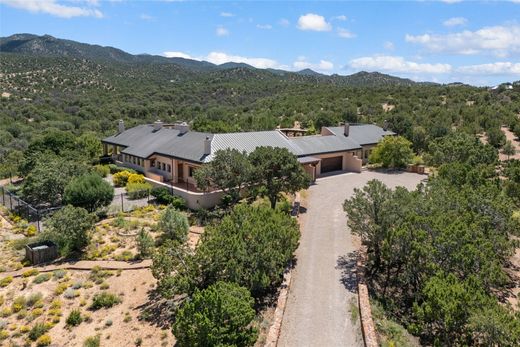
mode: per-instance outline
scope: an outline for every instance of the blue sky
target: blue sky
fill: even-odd
[[[6,36],[16,33],[48,34],[58,37],[89,43],[116,47],[135,54],[142,53],[186,57],[220,64],[229,61],[245,62],[260,68],[278,68],[297,71],[307,67],[326,74],[350,74],[361,70],[382,72],[423,81],[449,82],[460,81],[477,85],[490,85],[506,81],[520,80],[520,0],[479,2],[454,0],[434,1],[383,1],[253,2],[222,2],[99,0],[0,0],[0,36]]]

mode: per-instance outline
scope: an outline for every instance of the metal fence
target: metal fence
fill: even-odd
[[[43,231],[43,223],[44,219],[50,217],[53,213],[62,208],[62,206],[49,208],[39,209],[26,202],[3,186],[0,186],[0,204],[6,207],[8,210],[26,220],[37,228],[38,232]],[[155,202],[154,197],[150,194],[150,190],[143,190],[129,193],[127,192],[116,193],[112,202],[108,207],[107,213],[111,216],[120,212],[129,212],[137,208],[143,207]]]
[[[26,220],[31,224],[35,226],[39,232],[43,229],[42,220],[55,212],[61,208],[61,206],[52,208],[38,209],[23,200],[15,194],[4,187],[0,186],[0,204],[6,207],[8,210]]]

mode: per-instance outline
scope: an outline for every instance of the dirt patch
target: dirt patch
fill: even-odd
[[[4,298],[4,302],[1,306],[2,318],[10,337],[6,341],[22,345],[28,334],[26,330],[40,323],[47,323],[50,328],[48,332],[53,344],[60,346],[82,346],[85,339],[91,336],[100,335],[101,345],[110,346],[132,345],[141,338],[143,346],[170,346],[174,344],[174,338],[170,330],[170,315],[166,316],[160,325],[156,324],[152,318],[157,318],[157,313],[144,310],[157,301],[152,302],[155,280],[148,269],[117,272],[101,272],[93,277],[92,272],[80,271],[67,271],[63,278],[54,277],[40,284],[34,283],[35,277],[14,279],[7,287],[0,289],[0,293]],[[102,291],[106,291],[118,295],[122,302],[108,309],[93,310],[89,308],[92,303],[93,295]],[[7,316],[8,310],[12,307],[15,298],[22,296],[28,297],[39,292],[42,297],[39,303],[21,310],[26,316],[20,319],[20,314],[13,312]],[[66,318],[73,309],[79,309],[84,321],[77,327],[66,327]],[[35,316],[35,306],[39,306],[39,315]],[[60,293],[59,286],[68,288]],[[58,309],[56,303],[60,304]]]

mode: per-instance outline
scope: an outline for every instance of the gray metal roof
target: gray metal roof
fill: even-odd
[[[268,131],[213,134],[192,131],[182,134],[177,130],[164,127],[154,132],[153,125],[141,125],[127,130],[119,134],[105,138],[104,142],[110,143],[126,147],[121,153],[133,155],[143,158],[147,158],[155,153],[195,162],[207,162],[211,161],[216,151],[230,148],[249,153],[261,146],[268,146],[285,148],[297,156],[302,157],[326,153],[360,149],[362,145],[378,143],[385,135],[395,135],[390,131],[386,131],[375,125],[365,124],[361,125],[350,125],[349,136],[343,136],[344,127],[327,127],[334,135],[318,136],[287,137],[278,130]],[[204,155],[204,141],[207,137],[211,137],[211,155]]]
[[[382,128],[376,125],[372,124],[351,124],[349,130],[349,134],[348,138],[360,145],[360,146],[365,145],[378,143],[384,136],[391,135],[395,135],[395,133],[391,131],[386,131]],[[339,137],[344,137],[344,127],[343,126],[339,127],[327,127],[330,131]]]

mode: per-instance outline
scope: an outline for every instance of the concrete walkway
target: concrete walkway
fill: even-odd
[[[402,172],[391,174],[366,171],[360,174],[343,174],[320,179],[309,190],[309,196],[306,204],[307,212],[301,215],[302,227],[302,235],[297,253],[297,264],[292,277],[292,283],[283,320],[278,346],[291,347],[318,346],[323,347],[350,346],[362,346],[363,342],[359,324],[351,320],[350,302],[357,299],[355,275],[353,271],[355,264],[355,252],[358,247],[346,226],[346,218],[342,208],[343,201],[351,196],[355,187],[363,187],[370,179],[379,179],[390,187],[403,186],[412,189],[426,176]]]
[[[16,271],[6,272],[0,273],[1,277],[11,276],[14,277],[19,277],[24,272],[31,269],[36,269],[41,273],[54,271],[59,269],[76,270],[85,270],[89,271],[96,267],[107,270],[136,270],[148,268],[151,266],[152,262],[149,258],[145,260],[129,262],[121,261],[112,261],[108,260],[90,261],[89,260],[64,262],[55,263],[43,266],[36,266],[26,267]]]

